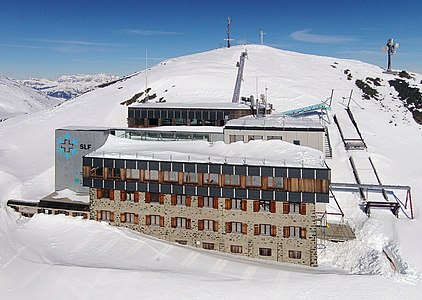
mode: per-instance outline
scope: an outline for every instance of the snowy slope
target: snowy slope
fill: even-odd
[[[0,121],[6,119],[24,114],[29,114],[52,107],[62,102],[57,99],[49,97],[42,93],[27,87],[9,78],[0,76]]]
[[[145,90],[146,74],[151,92],[171,103],[184,102],[202,103],[230,102],[237,72],[236,63],[244,47],[240,46],[201,53],[169,60],[126,80],[85,94],[52,110],[16,118],[0,124],[0,139],[8,143],[0,143],[0,201],[3,205],[0,209],[0,290],[6,298],[35,298],[56,297],[72,299],[145,297],[157,299],[178,298],[223,299],[248,298],[261,299],[300,298],[309,299],[332,298],[401,298],[418,299],[422,297],[421,277],[422,259],[419,249],[422,245],[422,224],[420,219],[421,163],[418,159],[422,143],[422,128],[413,121],[412,117],[387,82],[396,76],[382,73],[382,68],[356,61],[306,55],[260,46],[247,46],[248,54],[241,94],[245,96],[256,95],[256,77],[259,84],[259,93],[264,93],[267,86],[269,100],[278,112],[317,103],[329,97],[331,89],[335,89],[332,114],[336,114],[346,123],[343,104],[354,89],[351,107],[375,165],[384,184],[403,184],[411,186],[415,210],[415,220],[411,221],[401,212],[398,220],[389,211],[376,211],[369,220],[359,207],[360,201],[357,194],[343,193],[337,196],[346,215],[345,221],[356,230],[357,239],[346,243],[327,243],[325,249],[319,250],[319,268],[315,269],[234,258],[228,255],[185,248],[95,222],[56,216],[39,215],[30,220],[18,216],[3,206],[8,198],[33,200],[54,190],[54,128],[74,125],[101,126],[126,126],[126,107],[118,104]],[[333,149],[333,159],[328,161],[334,182],[354,182],[343,145],[333,121],[329,126]],[[363,100],[354,80],[367,77],[382,79],[379,90],[381,100]],[[405,268],[406,274],[395,273],[383,252],[384,248],[390,251]],[[422,76],[415,73],[412,85],[419,86]],[[350,70],[353,80],[347,80],[346,69]],[[336,209],[334,203],[330,203],[329,209]]]
[[[57,80],[53,80],[45,78],[32,78],[20,80],[21,83],[27,86],[43,92],[52,97],[59,98],[68,99],[76,97],[103,84],[119,79],[118,76],[102,73],[98,74],[87,75],[83,74],[67,75],[60,76]]]

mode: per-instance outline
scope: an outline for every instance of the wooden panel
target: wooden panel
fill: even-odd
[[[289,214],[290,210],[290,206],[288,202],[283,202],[283,214]]]
[[[268,189],[268,176],[263,176],[261,179],[262,185],[262,189],[264,190]]]
[[[203,196],[198,196],[198,206],[199,208],[203,208],[204,206],[204,200]]]
[[[151,216],[150,215],[146,215],[146,222],[145,220],[146,225],[151,225]]]
[[[241,188],[246,188],[246,177],[245,175],[241,175],[240,178],[240,184]]]
[[[300,179],[299,180],[299,190],[302,192],[307,192],[314,193],[315,191],[315,180],[313,179],[302,178]]]
[[[139,222],[139,216],[140,215],[136,214],[134,216],[134,224],[138,224]]]
[[[97,199],[101,199],[102,197],[102,190],[100,189],[98,189],[96,190],[97,194]]]
[[[214,209],[218,209],[218,197],[214,197],[213,200],[213,207]]]
[[[225,209],[230,210],[231,208],[231,200],[230,198],[226,198],[225,201]]]
[[[187,219],[186,224],[186,229],[191,229],[191,219]]]
[[[161,205],[164,204],[164,194],[160,194],[159,197],[159,202]]]
[[[113,201],[114,201],[114,190],[110,190],[109,192],[110,196],[110,200]]]
[[[202,220],[198,220],[198,230],[202,231],[203,229],[204,231],[204,221]]]
[[[304,203],[300,203],[299,209],[299,213],[302,215],[306,215],[306,204]]]
[[[126,222],[126,218],[124,213],[121,213],[120,215],[120,219],[121,223],[125,223]]]
[[[135,203],[139,202],[139,192],[134,192],[134,202],[137,202]]]
[[[247,229],[248,225],[245,223],[243,223],[242,226],[242,234],[247,234]]]
[[[97,219],[98,221],[101,220],[101,211],[97,211]]]
[[[288,178],[288,190],[292,192],[298,192],[299,190],[299,178]]]
[[[110,215],[110,222],[114,222],[114,212],[111,212]]]
[[[121,201],[125,201],[126,199],[126,192],[124,191],[120,191],[120,197]]]
[[[214,221],[213,224],[213,230],[214,232],[218,232],[218,221]]]
[[[175,206],[177,203],[177,199],[176,195],[172,194],[171,197],[171,205]]]
[[[231,223],[232,222],[227,222],[226,221],[225,226],[226,233],[231,233],[231,228],[232,230]]]
[[[149,192],[145,192],[145,203],[150,203],[150,193]]]
[[[259,224],[255,224],[254,227],[254,235],[260,235],[261,231],[260,233],[260,225]]]
[[[84,178],[89,177],[90,177],[91,167],[87,166],[83,166],[83,176]]]
[[[164,216],[160,216],[160,227],[164,227]]]
[[[124,168],[120,169],[120,178],[121,180],[125,180],[126,178],[126,169],[122,169]]]
[[[243,211],[247,211],[247,200],[242,200],[241,203],[241,210]]]
[[[277,234],[277,226],[275,225],[271,225],[271,233],[270,231],[271,236],[275,237]]]
[[[187,207],[191,207],[191,196],[186,196],[186,205]]]
[[[289,238],[290,234],[290,231],[288,226],[284,226],[283,229],[283,237],[285,238]]]
[[[253,203],[253,211],[255,212],[259,212],[260,204],[258,200],[254,200]]]
[[[300,238],[302,239],[306,239],[306,228],[301,228],[300,233]]]
[[[270,212],[272,213],[276,213],[276,203],[275,201],[271,201],[270,204]]]

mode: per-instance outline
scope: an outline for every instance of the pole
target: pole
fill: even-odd
[[[350,94],[348,103],[347,107],[349,108],[350,103],[352,98],[353,90],[354,89],[352,89]]]

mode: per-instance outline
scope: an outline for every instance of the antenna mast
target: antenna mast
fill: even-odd
[[[145,92],[148,88],[148,80],[147,76],[148,68],[148,51],[146,48],[145,53]]]
[[[388,61],[387,72],[391,72],[391,60],[392,56],[396,51],[396,50],[399,46],[399,44],[398,43],[394,43],[393,38],[389,39],[388,39],[385,47],[387,51],[388,57]]]
[[[259,33],[261,41],[261,45],[264,45],[264,35],[267,33],[263,32],[263,30],[261,27],[260,31],[260,35]]]
[[[230,26],[231,20],[230,22],[230,17],[228,17],[227,20],[227,28],[226,30],[227,34],[227,38],[225,39],[227,42],[227,48],[230,48],[231,44],[230,43],[233,39],[230,38]]]

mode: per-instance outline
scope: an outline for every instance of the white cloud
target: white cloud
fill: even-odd
[[[150,30],[138,29],[125,29],[124,32],[126,33],[139,35],[148,36],[167,35],[179,35],[184,34],[179,32],[165,31]]]
[[[327,44],[344,43],[356,41],[356,39],[352,37],[348,36],[334,35],[323,35],[310,33],[311,29],[305,29],[303,30],[296,31],[290,34],[291,35],[289,36],[298,41],[313,43],[325,43]]]

